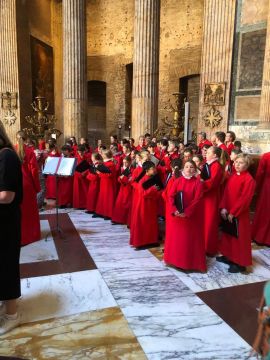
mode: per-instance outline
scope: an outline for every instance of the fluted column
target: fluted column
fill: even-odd
[[[270,0],[269,0],[268,17],[267,27],[266,46],[265,50],[264,67],[263,77],[262,88],[261,97],[260,116],[261,125],[259,126],[269,128],[270,126]]]
[[[78,138],[82,136],[86,136],[86,98],[87,100],[86,83],[86,4],[85,0],[63,0],[63,88],[64,97],[63,101],[64,111],[64,137],[76,136]]]
[[[18,62],[17,37],[16,12],[16,0],[1,0],[0,3],[0,93],[11,92],[16,92],[19,96],[19,85]],[[0,107],[0,118],[4,124],[8,134],[13,142],[15,142],[15,134],[20,128],[20,123],[19,100],[18,101],[18,109],[14,111],[16,118],[14,125],[5,124],[4,118],[5,112]]]
[[[205,130],[209,135],[217,130],[226,131],[228,127],[229,107],[229,101],[231,82],[232,56],[233,52],[233,46],[234,30],[236,7],[236,0],[205,0],[204,5],[204,20],[203,41],[201,65],[200,96],[199,112],[198,131]],[[221,82],[226,82],[225,102],[225,106],[216,106],[216,110],[218,110],[223,118],[219,126],[212,129],[210,127],[206,127],[203,118],[210,108],[209,106],[204,106],[204,94],[205,84],[210,83],[218,83]]]
[[[132,135],[135,139],[147,132],[153,133],[157,125],[158,109],[158,93],[159,71],[159,53],[160,31],[160,0],[135,0],[135,15],[134,38],[133,74],[132,112]]]

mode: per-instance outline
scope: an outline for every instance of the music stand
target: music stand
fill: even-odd
[[[64,233],[59,224],[59,204],[58,199],[59,181],[59,177],[64,176],[73,176],[75,170],[76,164],[76,159],[74,158],[54,157],[48,157],[45,164],[43,171],[43,174],[46,175],[55,176],[56,180],[56,210],[55,214],[56,218],[56,227],[52,229],[51,230],[45,237],[45,241],[48,241],[48,236],[54,231],[63,238]]]

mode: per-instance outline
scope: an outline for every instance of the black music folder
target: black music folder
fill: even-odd
[[[239,231],[238,220],[235,216],[232,221],[233,222],[229,222],[229,221],[227,218],[226,220],[222,218],[221,217],[220,230],[223,232],[233,237],[238,238],[239,236]]]
[[[210,171],[210,167],[206,162],[203,166],[202,170],[200,175],[201,179],[206,180],[210,179],[211,175]]]
[[[175,205],[179,213],[184,213],[183,195],[183,191],[179,191],[175,196]]]

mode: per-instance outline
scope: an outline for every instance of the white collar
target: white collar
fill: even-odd
[[[113,160],[111,159],[105,159],[107,160],[103,160],[103,162],[108,162]]]
[[[190,176],[186,176],[184,173],[184,171],[182,171],[182,176],[186,179],[190,179],[194,177],[194,175]]]

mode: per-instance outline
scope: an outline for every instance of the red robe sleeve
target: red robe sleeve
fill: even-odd
[[[28,155],[28,167],[32,177],[33,183],[36,193],[39,193],[41,190],[39,178],[39,169],[37,160],[34,152],[29,152]]]
[[[243,184],[242,192],[241,196],[238,197],[238,199],[234,204],[231,209],[228,209],[230,213],[231,214],[235,217],[238,217],[242,212],[246,211],[249,207],[253,197],[255,189],[255,182],[254,180],[251,176],[247,178],[247,179]]]
[[[203,187],[201,182],[199,180],[198,183],[196,185],[194,197],[190,204],[184,210],[185,215],[188,217],[192,216],[194,212],[197,208],[202,198],[203,194]]]
[[[168,193],[168,200],[172,213],[174,213],[178,210],[177,209],[175,205],[175,197],[178,191],[178,188],[179,180],[176,180],[172,186]]]
[[[160,192],[155,186],[151,186],[149,189],[145,190],[144,190],[142,186],[140,188],[143,194],[143,197],[146,198],[150,198],[155,199],[159,197],[160,196]]]
[[[211,170],[211,178],[203,182],[203,186],[204,192],[207,192],[212,189],[218,187],[221,183],[223,176],[223,172],[220,166],[218,164],[216,165],[211,167],[210,172]]]
[[[265,173],[266,169],[266,158],[264,154],[260,160],[256,175],[256,186],[258,191],[260,191],[264,178]]]

